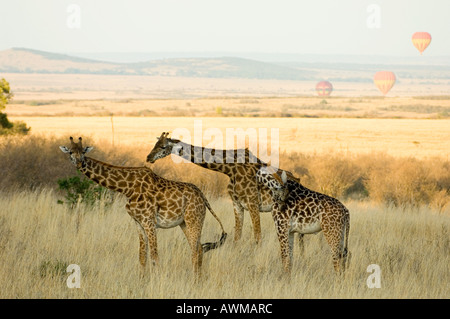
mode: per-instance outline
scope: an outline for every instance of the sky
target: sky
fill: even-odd
[[[99,0],[0,0],[1,15],[0,26],[2,31],[0,50],[19,47],[62,53],[87,52],[246,52],[318,54],[416,56],[418,52],[411,43],[411,35],[417,31],[428,31],[434,38],[425,52],[427,56],[450,56],[450,0],[323,0],[319,1],[283,0],[120,0],[113,1]]]

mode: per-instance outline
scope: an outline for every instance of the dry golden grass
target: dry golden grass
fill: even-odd
[[[383,153],[394,156],[419,158],[434,157],[448,159],[450,154],[450,119],[433,120],[417,119],[363,119],[341,118],[273,118],[171,117],[113,117],[114,136],[112,132],[112,123],[110,117],[17,117],[9,116],[11,121],[24,121],[31,129],[31,134],[54,135],[60,137],[79,134],[90,136],[99,142],[120,147],[131,147],[136,150],[136,156],[144,161],[145,157],[153,146],[156,138],[164,131],[172,132],[177,128],[184,128],[190,131],[191,137],[191,143],[194,143],[194,120],[200,120],[202,125],[202,135],[207,129],[214,128],[219,129],[223,136],[223,145],[226,145],[226,129],[267,128],[269,139],[272,128],[279,130],[279,142],[280,152],[300,152],[309,154],[318,153],[329,153],[345,155]],[[205,137],[203,145],[210,143]]]
[[[19,191],[0,194],[0,287],[0,298],[268,298],[449,298],[450,219],[445,215],[439,215],[425,208],[409,211],[357,202],[345,202],[351,213],[351,227],[349,245],[352,255],[350,267],[343,278],[334,273],[328,248],[322,234],[306,236],[305,256],[301,257],[295,250],[292,278],[288,281],[282,276],[279,247],[270,214],[262,214],[263,239],[261,247],[256,247],[252,238],[249,219],[247,214],[242,241],[234,243],[231,235],[223,247],[204,254],[203,279],[197,284],[193,283],[188,244],[180,229],[158,230],[159,267],[150,269],[143,280],[139,274],[137,229],[124,209],[125,199],[119,196],[110,208],[101,203],[93,208],[80,206],[74,211],[56,203],[58,195],[46,189],[32,192]],[[210,201],[228,232],[232,235],[234,222],[231,202],[227,199]],[[68,289],[66,282],[69,275],[65,270],[68,264],[78,264],[81,269],[81,288]],[[370,264],[378,264],[381,269],[381,288],[368,288],[366,281],[370,274],[366,270]],[[208,213],[202,237],[203,242],[215,239],[220,231],[215,220]]]
[[[246,97],[219,97],[155,99],[127,98],[113,97],[102,99],[63,99],[45,95],[38,99],[20,100],[20,93],[5,110],[11,116],[111,116],[150,116],[165,117],[169,116],[236,117],[333,117],[356,118],[448,118],[450,111],[450,96],[382,97],[377,96],[353,97],[332,96],[327,98],[315,96],[273,97],[250,96]]]

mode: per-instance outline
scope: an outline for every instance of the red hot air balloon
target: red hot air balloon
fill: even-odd
[[[333,89],[333,87],[331,83],[327,81],[320,81],[322,82],[318,82],[316,86],[316,91],[319,96],[329,96],[331,93]]]
[[[388,93],[395,83],[396,81],[396,77],[394,73],[389,71],[379,71],[381,72],[377,72],[374,76],[374,82],[375,84],[381,92],[385,95]]]
[[[431,41],[431,36],[429,33],[425,32],[415,32],[412,37],[412,40],[413,44],[417,49],[420,53],[422,56],[423,51],[427,48]]]

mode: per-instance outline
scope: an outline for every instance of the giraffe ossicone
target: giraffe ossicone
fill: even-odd
[[[194,273],[199,276],[201,269],[203,253],[219,247],[224,244],[227,235],[220,220],[215,213],[204,195],[199,188],[190,183],[178,182],[166,179],[157,175],[148,167],[123,167],[113,165],[85,156],[93,147],[83,147],[81,136],[76,143],[70,136],[70,147],[60,146],[61,151],[69,155],[70,160],[80,172],[93,181],[107,188],[124,194],[127,199],[126,210],[136,223],[139,231],[139,259],[142,269],[145,270],[149,250],[151,259],[154,264],[158,262],[156,229],[161,227],[165,229],[180,226],[186,237],[191,248]],[[201,234],[206,212],[207,208],[218,222],[223,232],[218,242],[201,243]]]

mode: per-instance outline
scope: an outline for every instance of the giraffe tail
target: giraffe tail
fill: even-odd
[[[342,253],[343,269],[344,271],[347,267],[348,268],[350,262],[351,256],[351,254],[348,249],[348,240],[350,228],[350,218],[349,214],[348,214],[346,219],[344,233],[344,244]]]
[[[210,250],[218,248],[223,245],[227,237],[227,233],[223,232],[220,239],[216,242],[211,242],[201,244],[203,252],[204,253]]]
[[[222,224],[220,220],[211,207],[209,203],[205,197],[203,195],[205,203],[208,209],[216,220],[217,220],[222,230],[222,233],[220,239],[216,242],[210,242],[202,244],[202,248],[203,252],[204,253],[210,250],[218,248],[223,245],[227,237],[227,233],[226,233]]]

